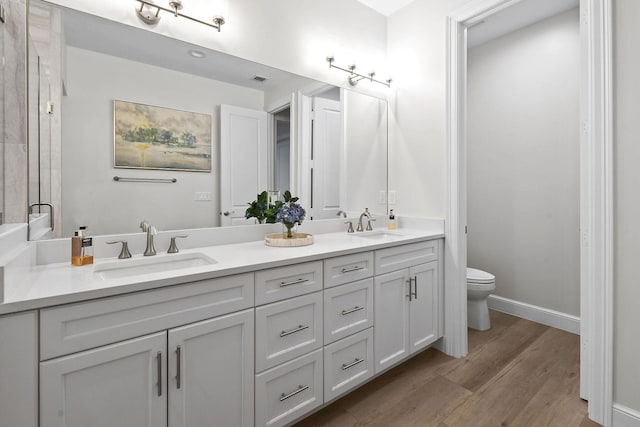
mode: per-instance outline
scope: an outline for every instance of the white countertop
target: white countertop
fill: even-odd
[[[4,314],[62,304],[150,289],[270,268],[301,262],[318,260],[326,258],[445,237],[441,229],[409,229],[403,228],[391,232],[399,234],[391,239],[367,239],[343,232],[314,235],[315,243],[309,246],[286,248],[266,246],[263,240],[244,243],[222,245],[182,250],[180,254],[199,253],[215,260],[215,264],[154,273],[110,280],[103,280],[93,273],[100,264],[129,261],[112,258],[100,258],[94,264],[80,267],[72,266],[68,263],[57,263],[37,266],[25,269],[14,283],[5,283],[4,302],[0,303],[0,314]],[[173,254],[157,254],[154,259],[165,257],[170,258]],[[141,255],[135,255],[132,259],[145,258]]]

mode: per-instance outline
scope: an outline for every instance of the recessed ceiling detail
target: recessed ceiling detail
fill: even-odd
[[[415,0],[358,0],[358,1],[375,10],[381,14],[387,16],[391,15],[414,1]]]

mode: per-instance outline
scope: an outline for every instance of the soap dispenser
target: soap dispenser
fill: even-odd
[[[396,224],[395,216],[393,212],[393,208],[392,210],[391,208],[388,221],[388,229],[391,230],[395,230],[397,225]]]
[[[71,239],[71,265],[78,266],[93,264],[93,253],[92,238],[90,236],[86,226],[80,226],[78,231],[76,231]]]

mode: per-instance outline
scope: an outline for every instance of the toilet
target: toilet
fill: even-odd
[[[487,302],[487,298],[495,289],[495,276],[484,271],[472,268],[467,268],[467,315],[468,327],[482,331],[490,329],[490,321]]]

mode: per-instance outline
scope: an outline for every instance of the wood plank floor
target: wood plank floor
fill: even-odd
[[[427,350],[297,424],[298,427],[319,426],[351,427],[370,426],[414,426],[459,427],[527,426],[590,427],[600,425],[589,420],[587,416],[587,404],[579,398],[579,336],[495,311],[491,311],[492,330],[482,332],[469,330],[469,353],[466,358],[455,359],[432,349]]]

